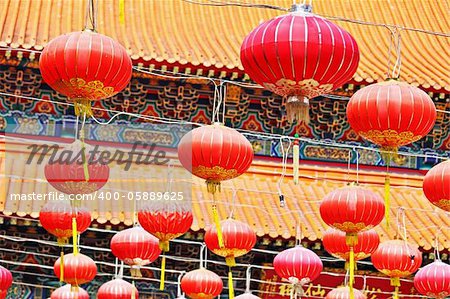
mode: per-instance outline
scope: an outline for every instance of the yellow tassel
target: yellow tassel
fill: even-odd
[[[159,241],[159,248],[164,252],[168,252],[170,249],[169,241]]]
[[[135,283],[136,282],[132,281],[132,287],[133,285],[132,290],[131,299],[136,299],[136,294]]]
[[[64,280],[64,252],[63,248],[61,248],[60,263],[60,282],[63,282]]]
[[[233,256],[229,256],[231,257],[226,257],[226,263],[228,267],[235,267],[236,265],[235,257]]]
[[[74,101],[75,115],[77,116],[81,116],[86,115],[86,117],[91,117],[93,114],[91,107],[91,102],[89,99],[85,99],[84,98],[80,99],[75,99]]]
[[[88,162],[88,158],[86,154],[86,149],[84,139],[84,131],[81,131],[80,136],[81,143],[82,149],[82,156],[83,168],[85,180],[87,182],[89,182],[90,177],[89,173]]]
[[[294,143],[293,150],[293,177],[294,183],[296,186],[299,182],[299,145],[297,139]],[[297,138],[297,135],[296,136]]]
[[[214,194],[221,191],[221,186],[220,182],[210,181],[207,180],[206,182],[207,188],[208,193]]]
[[[119,20],[120,24],[125,24],[125,0],[119,0]]]
[[[212,209],[213,213],[213,217],[217,232],[218,242],[220,248],[224,248],[224,244],[222,232],[220,221],[217,209],[217,205],[213,204]]]
[[[163,251],[163,253],[161,267],[161,271],[160,286],[160,290],[163,291],[165,286],[165,275],[166,261],[166,257],[164,253]]]
[[[68,244],[68,239],[66,238],[57,238],[57,242],[59,246],[63,246],[67,244]]]
[[[358,237],[356,233],[347,233],[346,236],[346,245],[350,247],[353,247],[357,245],[358,243]]]
[[[385,196],[385,216],[387,228],[389,228],[390,224],[390,178],[389,173],[387,173],[385,179],[384,198]]]
[[[349,264],[349,272],[350,276],[349,281],[349,285],[351,292],[351,297],[353,294],[354,277],[355,273],[355,263],[354,248],[352,247],[350,247]]]
[[[392,278],[391,279],[391,286],[398,287],[400,287],[400,278],[398,277],[394,277]]]
[[[398,285],[396,288],[395,286],[395,290],[393,295],[393,299],[398,299],[399,289]]]
[[[233,280],[231,268],[230,267],[228,274],[228,281],[229,297],[230,299],[234,299],[234,291]]]
[[[72,217],[72,223],[73,241],[73,254],[76,255],[78,254],[78,240],[77,223],[75,216],[73,219]]]

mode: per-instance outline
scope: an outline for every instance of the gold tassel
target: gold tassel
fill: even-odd
[[[385,216],[387,228],[389,228],[390,224],[390,177],[389,173],[387,173],[385,179],[384,193],[385,201]]]
[[[86,149],[84,139],[84,132],[83,129],[80,133],[80,138],[82,149],[81,147],[82,152],[82,156],[83,168],[85,180],[87,182],[89,182],[90,177],[89,172],[88,163],[88,159],[86,153]]]
[[[170,249],[169,241],[159,241],[159,248],[164,252],[168,252]]]
[[[91,117],[93,114],[91,107],[91,101],[88,99],[82,98],[80,99],[75,99],[74,101],[75,115],[77,116],[81,116],[86,115],[86,117]]]
[[[221,191],[221,186],[220,182],[210,181],[207,180],[206,182],[207,188],[208,193],[214,194]]]
[[[294,141],[293,152],[293,176],[294,184],[297,185],[298,185],[299,181],[299,143],[297,139]],[[298,138],[298,136],[296,133],[295,137]]]
[[[68,244],[68,239],[66,238],[57,238],[57,243],[59,246],[63,246],[67,244]]]
[[[212,208],[213,214],[213,219],[216,227],[218,240],[219,247],[222,248],[224,247],[224,242],[221,227],[220,219],[218,213],[216,204],[213,204]]]
[[[306,124],[308,124],[310,119],[309,116],[309,99],[305,97],[304,96],[301,100],[296,96],[290,96],[287,100],[286,105],[286,109],[287,117],[289,122],[292,123],[296,120],[299,123],[303,121]]]
[[[60,282],[64,282],[64,252],[63,248],[61,248],[60,261]]]
[[[133,285],[132,290],[131,299],[136,299],[136,294],[135,283],[133,279],[132,283],[132,287]]]
[[[142,276],[142,274],[139,268],[134,266],[133,265],[130,269],[130,273],[132,277],[137,278],[141,278]]]
[[[351,247],[350,247],[349,266],[349,271],[350,275],[349,282],[350,295],[350,299],[354,299],[354,292],[353,287],[354,283],[355,267],[355,263],[354,250],[353,246]]]
[[[166,261],[166,257],[164,251],[163,253],[161,267],[161,271],[160,286],[160,290],[163,291],[165,286],[165,275]]]
[[[72,218],[72,223],[73,241],[73,254],[76,256],[78,253],[78,237],[77,226],[77,222],[75,217]]]
[[[234,289],[233,282],[232,271],[230,267],[228,274],[228,281],[229,297],[230,299],[234,299]]]
[[[228,256],[230,257],[226,257],[226,263],[228,267],[235,267],[236,265],[235,257],[233,256]]]
[[[125,24],[125,0],[119,0],[119,22],[121,25]]]

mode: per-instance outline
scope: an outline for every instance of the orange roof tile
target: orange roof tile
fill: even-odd
[[[160,0],[125,0],[125,24],[119,22],[119,0],[98,2],[98,31],[119,40],[127,49],[132,58],[147,61],[187,64],[198,66],[222,68],[233,70],[242,70],[239,58],[239,51],[242,40],[259,23],[282,13],[274,10],[257,8],[204,6],[192,4],[179,0],[164,1]],[[83,26],[86,1],[76,0],[1,0],[0,5],[0,46],[42,49],[49,40],[63,33],[80,30]],[[424,1],[420,0],[397,1],[381,0],[332,0],[313,0],[314,12],[327,16],[336,16],[378,23],[393,24],[448,33],[450,32],[449,5],[447,0]],[[450,55],[449,38],[429,35],[410,31],[402,31],[402,78],[408,82],[427,88],[450,91]],[[383,27],[376,27],[336,21],[340,25],[345,28],[357,39],[362,55],[360,66],[354,78],[358,83],[364,80],[370,83],[384,79],[387,67],[387,50],[389,46],[389,31]],[[290,7],[292,0],[245,0],[241,2],[273,4],[284,7]]]
[[[279,163],[256,161],[247,173],[236,179],[223,183],[223,191],[216,197],[221,218],[227,218],[233,206],[233,190],[237,191],[234,207],[234,214],[237,219],[247,222],[256,232],[258,236],[264,236],[288,238],[295,236],[297,222],[302,224],[303,236],[313,241],[321,238],[327,227],[322,221],[319,214],[319,204],[325,195],[336,188],[343,187],[347,180],[347,169],[343,168],[302,165],[300,172],[302,176],[299,185],[294,185],[291,177],[292,169],[288,169],[288,173],[281,188],[286,200],[286,207],[280,207],[277,189],[277,184],[282,169]],[[424,196],[421,188],[423,176],[410,174],[395,173],[391,174],[391,191],[392,199],[391,214],[392,224],[389,230],[384,223],[377,228],[382,240],[393,238],[397,227],[395,217],[398,206],[406,209],[406,226],[410,240],[427,249],[432,247],[437,232],[441,229],[439,238],[442,247],[450,249],[450,219],[449,215],[431,205]],[[7,215],[31,216],[36,219],[44,201],[24,201],[7,199],[8,194],[34,191],[44,193],[55,191],[45,180],[39,181],[32,180],[25,184],[26,178],[43,178],[43,165],[34,166],[24,165],[28,155],[22,151],[27,146],[20,146],[21,152],[9,150],[7,154],[8,164],[2,151],[0,155],[0,211]],[[148,181],[141,179],[148,177],[149,172],[163,174],[167,166],[139,166],[138,171],[133,172],[133,177],[128,173],[125,177],[121,166],[112,164],[110,179],[102,191],[148,191]],[[124,199],[117,201],[87,201],[87,205],[99,223],[109,222],[116,224],[123,222],[128,225],[132,224],[133,205],[131,201]],[[206,228],[213,221],[211,209],[212,199],[201,179],[193,178],[192,193],[195,220],[191,228],[196,231]],[[382,196],[384,191],[384,173],[375,171],[361,171],[359,175],[361,185],[365,186]],[[350,179],[355,179],[355,172],[350,172]]]

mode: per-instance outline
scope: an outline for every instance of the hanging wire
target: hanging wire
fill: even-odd
[[[396,31],[396,55],[397,59],[394,65],[392,73],[392,78],[397,79],[400,77],[401,65],[402,65],[401,54],[401,29],[396,28],[395,33]]]
[[[97,19],[96,4],[94,4],[94,0],[88,0],[87,3],[86,10],[85,25],[84,29],[87,30],[91,30],[95,32],[96,32],[97,24]]]

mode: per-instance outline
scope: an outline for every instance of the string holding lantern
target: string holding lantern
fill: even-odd
[[[0,299],[5,299],[7,295],[8,291],[8,290],[11,286],[13,281],[13,279],[12,275],[10,271],[4,267],[0,265]]]
[[[311,5],[293,5],[289,14],[283,15],[262,23],[250,32],[241,44],[240,59],[245,71],[255,82],[278,95],[287,97],[286,108],[288,118],[291,123],[295,120],[309,122],[309,100],[322,94],[326,94],[348,82],[354,75],[358,67],[360,56],[358,46],[355,40],[347,31],[326,19],[312,13]]]
[[[324,234],[322,239],[323,245],[325,250],[333,256],[342,259],[346,261],[345,269],[348,269],[350,260],[350,252],[351,248],[347,243],[346,237],[346,233],[342,231],[334,229],[328,229]],[[356,268],[356,261],[362,260],[369,257],[378,247],[380,240],[379,236],[375,230],[371,229],[372,230],[362,231],[357,233],[357,237],[358,241],[353,248],[355,264],[355,270]]]
[[[369,190],[365,189],[353,184],[333,191],[326,195],[320,205],[320,215],[324,222],[328,225],[346,233],[346,244],[350,247],[349,256],[349,268],[350,276],[349,280],[350,294],[351,299],[353,299],[353,292],[355,261],[354,248],[358,243],[358,233],[375,227],[383,220],[385,209],[383,201],[378,195]]]
[[[274,269],[277,275],[289,282],[293,287],[291,293],[291,298],[299,296],[301,297],[303,293],[303,286],[308,283],[313,281],[318,278],[323,268],[323,265],[319,257],[312,251],[299,245],[295,247],[285,250],[277,254],[273,262]]]
[[[420,268],[422,261],[422,254],[418,249],[418,248],[409,244],[404,240],[397,240],[385,241],[381,243],[376,251],[372,255],[371,259],[373,264],[376,269],[391,278],[391,286],[395,287],[393,298],[398,299],[398,296],[400,284],[400,278],[408,276],[414,273]]]
[[[418,88],[401,81],[393,80],[386,81],[370,85],[361,89],[354,93],[347,105],[347,115],[348,121],[352,129],[363,138],[380,146],[387,166],[387,173],[385,177],[385,212],[387,224],[389,225],[390,215],[390,181],[389,168],[392,155],[395,156],[398,148],[411,143],[417,141],[428,134],[434,126],[436,119],[436,108],[431,98],[423,91]]]
[[[67,284],[63,286],[58,288],[51,293],[50,299],[90,299],[88,292],[80,287],[74,287],[69,284]]]
[[[429,170],[425,176],[423,182],[423,191],[428,200],[434,205],[440,208],[445,211],[450,212],[450,161],[447,160],[436,165]]]
[[[212,299],[220,295],[223,289],[223,283],[221,279],[218,275],[213,272],[201,267],[200,269],[194,270],[187,273],[182,277],[181,282],[181,288],[186,295],[190,298],[195,299]]]
[[[343,287],[339,287],[329,292],[325,297],[325,299],[347,299],[351,297],[351,293],[353,290],[353,295],[355,299],[366,299],[367,297],[360,291],[356,289],[351,290],[349,286],[345,286]]]
[[[136,226],[121,231],[115,234],[112,238],[110,243],[110,247],[113,254],[115,256],[120,260],[131,267],[130,272],[133,277],[142,277],[139,267],[147,265],[155,261],[161,253],[161,249],[159,247],[158,239],[146,231],[142,227]]]
[[[234,298],[233,280],[232,273],[232,267],[236,266],[235,258],[246,254],[256,245],[256,233],[247,224],[229,217],[228,219],[221,221],[220,227],[221,225],[223,240],[223,247],[219,245],[217,234],[217,230],[215,226],[211,226],[206,230],[204,240],[208,249],[216,254],[225,258],[228,268],[229,266],[228,279],[229,298]]]

